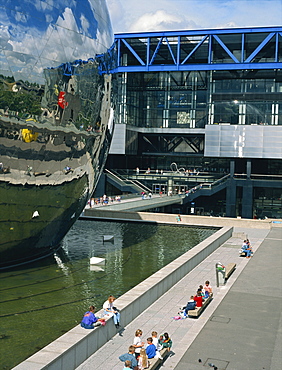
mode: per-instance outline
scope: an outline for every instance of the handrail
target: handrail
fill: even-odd
[[[282,179],[282,175],[275,174],[271,175],[265,174],[251,174],[250,177],[252,179],[267,179],[265,180],[272,178],[277,178],[277,180],[281,181]],[[243,178],[243,179],[247,178],[247,174],[243,173],[239,174],[240,173],[234,173],[234,178]]]
[[[151,189],[142,184],[138,181],[141,185],[137,184],[132,180],[124,177],[125,178],[120,177],[111,171],[107,169],[105,169],[105,171],[114,177],[120,182],[124,183],[128,182],[137,187],[141,190],[144,190],[151,191]]]
[[[110,174],[116,178],[121,181],[123,181],[123,179],[122,178],[118,176],[114,173],[111,171],[107,169],[105,169],[105,173],[106,172]]]
[[[201,189],[206,188],[207,190],[207,188],[211,190],[214,186],[224,183],[229,177],[230,179],[230,174],[228,174],[222,177],[222,178],[217,180],[212,183],[202,183],[194,187],[187,192],[186,195],[187,197],[189,194],[193,194],[197,191]]]
[[[140,182],[141,181],[135,180],[128,180],[130,181],[137,186],[138,186],[142,189],[144,189],[148,191],[151,191],[151,189],[145,185]]]
[[[224,176],[223,177],[217,180],[212,183],[211,182],[211,186],[213,186],[217,184],[217,183],[221,183],[224,179],[224,181],[228,179],[229,177],[230,179],[230,174],[228,174]]]

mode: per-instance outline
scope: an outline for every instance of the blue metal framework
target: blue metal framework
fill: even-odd
[[[171,71],[232,70],[249,69],[253,70],[268,69],[282,69],[282,27],[265,27],[262,28],[226,29],[204,30],[178,31],[138,33],[115,34],[115,40],[117,51],[117,68],[113,69],[112,72],[142,72]]]

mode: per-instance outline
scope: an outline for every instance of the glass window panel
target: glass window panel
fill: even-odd
[[[273,36],[271,40],[265,45],[264,46],[256,56],[253,61],[254,62],[258,63],[258,62],[262,63],[263,62],[273,62],[275,61],[276,43],[275,36]]]
[[[246,33],[245,36],[245,44],[244,42],[245,50],[245,59],[247,59],[255,50],[268,35],[268,33]]]
[[[214,103],[214,123],[222,124],[225,123],[234,124],[238,124],[239,110],[239,105],[231,102],[218,102]]]
[[[213,39],[213,43],[212,50],[213,53],[212,58],[213,63],[235,63],[233,60],[224,49],[218,42],[216,39]]]

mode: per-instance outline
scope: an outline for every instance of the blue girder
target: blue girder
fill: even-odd
[[[254,70],[267,69],[282,69],[282,27],[260,27],[258,28],[218,29],[212,30],[196,30],[157,32],[136,33],[116,34],[115,39],[118,59],[116,68],[110,72],[120,72],[176,71],[215,70],[231,70],[250,69]],[[123,54],[128,54],[127,63],[123,65]],[[226,56],[221,59],[216,57],[216,53],[220,54],[222,52]],[[197,56],[197,52],[201,54],[201,59],[198,63]],[[234,51],[234,36],[236,47]]]

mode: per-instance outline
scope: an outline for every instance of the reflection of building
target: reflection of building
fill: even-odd
[[[0,191],[1,205],[0,218],[1,232],[0,251],[2,263],[19,263],[31,258],[37,258],[47,253],[49,248],[57,245],[80,214],[97,182],[106,159],[113,129],[112,98],[112,75],[101,73],[101,65],[110,67],[113,41],[111,26],[105,1],[97,0],[86,0],[72,1],[70,6],[68,1],[57,1],[54,6],[47,2],[32,3],[27,0],[14,0],[1,7],[0,78],[0,161],[2,165],[0,169]]]
[[[158,176],[145,182],[156,191],[171,189],[175,191],[182,189],[188,190],[202,182],[209,182],[210,188],[204,186],[192,196],[190,194],[187,210],[191,209],[189,201],[195,202],[195,212],[222,214],[230,216],[257,217],[282,217],[282,89],[282,27],[271,28],[232,29],[122,34],[115,35],[119,58],[117,70],[119,81],[119,123],[116,127],[107,168],[116,169],[151,168],[151,175],[158,169]],[[173,179],[173,184],[169,184],[160,174],[160,170],[170,170],[173,162],[183,171],[188,170],[187,174],[204,172],[208,175],[190,182],[183,175]],[[212,182],[225,175],[225,179],[213,186]]]

